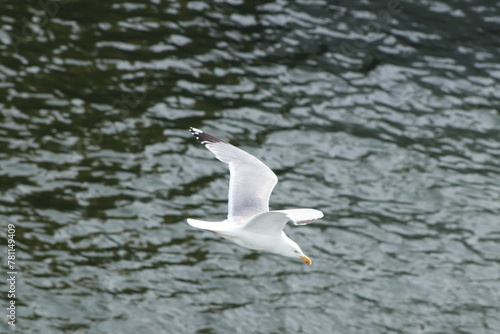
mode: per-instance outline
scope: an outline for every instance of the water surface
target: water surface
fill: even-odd
[[[17,302],[16,327],[7,326],[5,306],[1,328],[5,333],[349,333],[500,333],[500,56],[500,4],[487,1],[446,0],[441,2],[397,1],[241,1],[223,2],[143,0],[133,1],[62,1],[45,6],[32,1],[2,1],[0,37],[0,208],[5,250],[7,223],[16,225]],[[185,218],[223,219],[227,211],[228,170],[188,134],[189,126],[200,128],[258,156],[275,171],[280,180],[271,198],[271,209],[310,207],[324,211],[325,218],[306,227],[286,227],[286,231],[315,262],[312,266],[281,257],[249,251],[186,225]],[[9,303],[3,280],[2,306]]]

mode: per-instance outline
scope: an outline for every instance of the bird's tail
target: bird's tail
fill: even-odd
[[[188,218],[187,221],[188,224],[196,228],[197,228],[210,231],[215,233],[222,232],[222,233],[228,231],[228,229],[231,229],[231,225],[226,221],[219,222],[207,221],[200,220]]]
[[[210,226],[212,226],[213,228],[214,222],[211,222],[199,220],[188,218],[187,221],[188,224],[196,228],[202,229],[206,229],[210,230]]]

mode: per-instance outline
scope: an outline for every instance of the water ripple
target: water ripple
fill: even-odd
[[[313,1],[251,3],[201,1],[171,2],[140,0],[133,2],[5,2],[0,20],[0,167],[0,208],[4,222],[15,224],[18,268],[17,327],[24,333],[247,333],[250,327],[254,333],[369,333],[496,333],[500,331],[499,305],[500,195],[499,35],[498,3],[388,1],[364,3]],[[189,227],[183,221],[188,217],[223,219],[227,211],[227,169],[189,136],[188,126],[200,127],[256,155],[272,168],[281,180],[270,199],[273,210],[301,206],[322,209],[326,218],[306,227],[286,227],[286,231],[315,262],[310,267],[273,255],[251,252]]]

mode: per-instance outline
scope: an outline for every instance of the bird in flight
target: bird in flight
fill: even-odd
[[[272,191],[277,182],[277,178],[273,171],[258,159],[252,155],[226,142],[196,128],[190,128],[192,135],[198,140],[221,161],[229,165],[230,175],[228,203],[228,215],[226,220],[219,222],[213,222],[187,218],[188,224],[196,228],[210,231],[240,246],[255,250],[264,251],[288,257],[298,258],[308,264],[312,264],[312,260],[304,254],[300,247],[284,233],[283,228],[289,220],[296,225],[306,225],[324,216],[320,210],[310,209],[269,210],[269,199]]]

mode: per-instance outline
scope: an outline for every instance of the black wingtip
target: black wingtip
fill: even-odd
[[[193,127],[190,127],[190,131],[193,136],[204,145],[211,143],[224,142],[224,141],[211,135],[204,132],[203,131]]]

